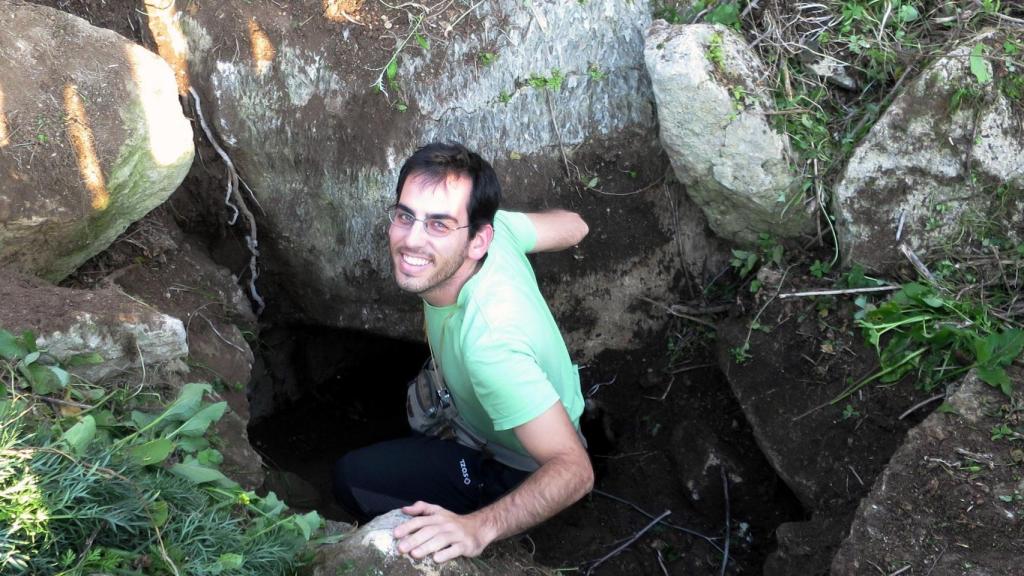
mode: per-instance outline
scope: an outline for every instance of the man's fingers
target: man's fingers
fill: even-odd
[[[428,525],[416,527],[408,535],[398,541],[398,548],[401,553],[410,553],[414,552],[425,543],[436,537],[439,531],[438,526]]]
[[[438,532],[411,551],[410,555],[417,559],[421,559],[442,550],[448,550],[452,548],[452,538],[448,531],[443,530]]]
[[[432,510],[440,507],[422,501],[418,501],[413,504],[402,508],[402,512],[408,515],[415,516],[433,512]]]
[[[462,549],[459,542],[455,543],[442,549],[434,554],[433,559],[436,563],[441,563],[458,557],[463,555]]]

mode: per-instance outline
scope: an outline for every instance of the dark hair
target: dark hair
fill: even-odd
[[[472,185],[467,210],[469,221],[469,234],[472,238],[483,225],[491,225],[501,200],[501,188],[496,173],[490,164],[479,155],[457,142],[434,142],[420,148],[406,160],[400,171],[396,189],[396,203],[399,201],[402,189],[406,180],[411,176],[424,179],[425,184],[438,185],[451,175],[466,175],[471,179]]]

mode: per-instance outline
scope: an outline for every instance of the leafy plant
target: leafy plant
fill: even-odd
[[[918,283],[908,283],[877,308],[866,313],[858,322],[863,329],[867,342],[878,351],[881,367],[878,377],[882,382],[894,382],[914,371],[920,386],[928,390],[973,368],[982,380],[1010,395],[1013,388],[1005,369],[1024,349],[1024,331],[1013,329],[999,329],[989,316],[987,307],[968,301],[954,299],[939,293],[934,287]]]
[[[537,74],[531,75],[526,83],[533,88],[542,90],[549,89],[553,91],[560,91],[565,78],[564,74],[557,68],[553,68],[549,76],[545,76]]]
[[[481,52],[478,57],[479,61],[482,66],[489,66],[494,63],[497,59],[497,55],[492,52]]]
[[[707,58],[715,67],[717,69],[721,70],[724,62],[723,41],[723,36],[719,31],[712,34],[707,47]]]
[[[30,333],[17,337],[0,329],[0,368],[5,369],[11,385],[0,398],[0,541],[0,573],[63,574],[125,573],[215,575],[225,573],[244,575],[282,574],[295,570],[303,560],[303,551],[322,521],[316,513],[290,516],[273,492],[264,497],[242,490],[217,469],[224,457],[212,446],[209,429],[226,411],[226,403],[205,401],[210,385],[198,383],[185,385],[176,399],[159,411],[130,410],[126,399],[111,393],[103,396],[95,405],[72,415],[53,419],[49,410],[39,410],[38,394],[26,397],[20,390],[32,388],[34,359],[43,357]],[[69,393],[74,383],[67,382],[55,392]]]

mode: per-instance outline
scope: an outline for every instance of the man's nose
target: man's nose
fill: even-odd
[[[427,241],[426,222],[420,220],[416,220],[406,233],[406,245],[424,245]]]

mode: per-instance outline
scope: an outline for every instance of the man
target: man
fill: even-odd
[[[420,435],[378,444],[348,453],[335,465],[335,493],[341,504],[364,519],[398,507],[414,518],[394,529],[400,551],[421,559],[431,554],[437,563],[460,556],[477,556],[491,542],[520,532],[556,514],[589,492],[593,484],[593,472],[578,430],[583,404],[577,368],[570,362],[565,344],[543,299],[525,253],[571,248],[585,237],[589,228],[577,214],[565,211],[526,214],[497,211],[502,192],[493,169],[484,159],[460,145],[434,143],[421,148],[403,164],[396,189],[397,202],[390,210],[389,245],[395,279],[400,288],[423,298],[428,342],[463,423],[487,443],[483,451],[449,440]]]

